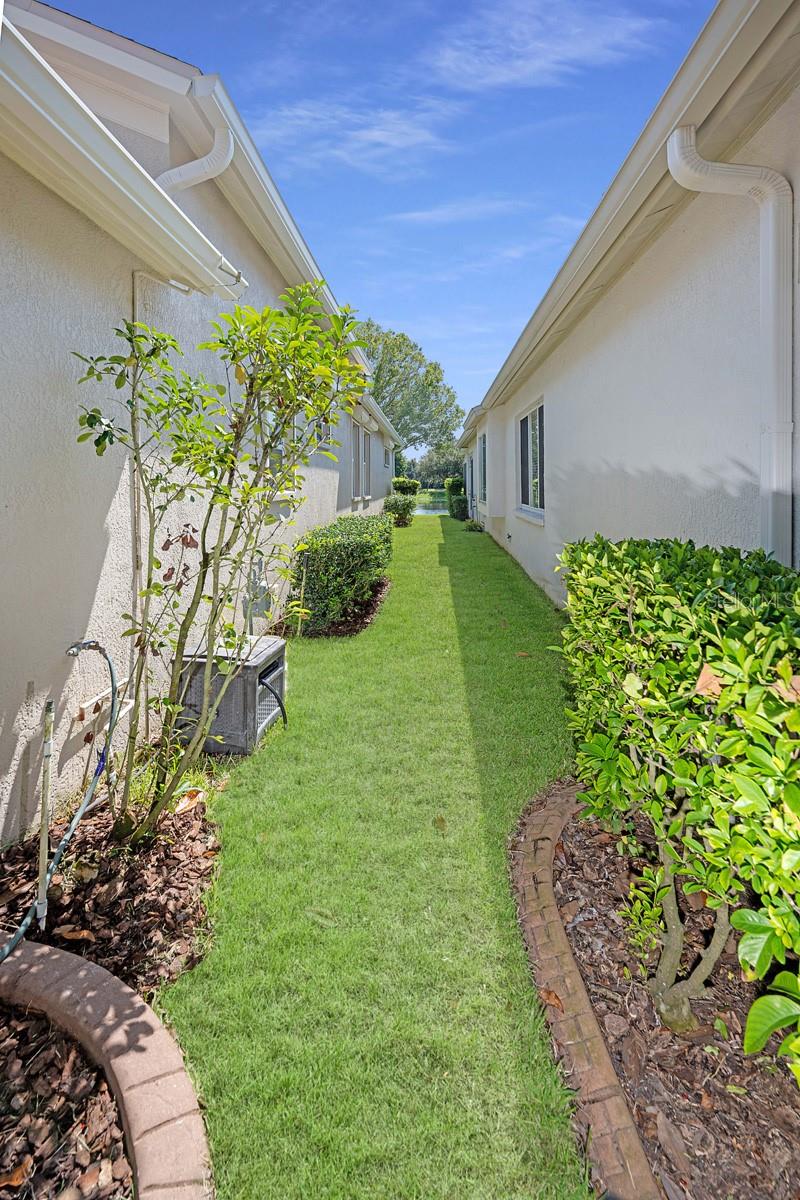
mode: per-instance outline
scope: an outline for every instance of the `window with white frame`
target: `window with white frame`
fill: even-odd
[[[519,501],[521,507],[543,513],[545,505],[544,480],[544,404],[541,403],[519,421]]]
[[[388,445],[384,445],[384,467],[390,470],[391,466],[391,449]]]
[[[362,470],[362,496],[366,499],[371,497],[371,436],[366,430],[362,430],[362,449],[363,453]]]
[[[478,498],[480,503],[486,503],[487,489],[487,439],[486,434],[482,434],[478,441],[478,447],[479,485]]]
[[[361,498],[361,428],[354,420],[352,423],[352,493],[353,499]]]

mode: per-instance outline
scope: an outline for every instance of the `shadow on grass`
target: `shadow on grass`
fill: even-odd
[[[553,1068],[549,1035],[530,980],[527,958],[517,926],[516,909],[508,876],[507,843],[529,801],[552,780],[569,774],[572,764],[572,743],[565,715],[566,691],[561,656],[552,648],[559,644],[564,617],[510,556],[486,534],[468,532],[462,523],[445,516],[441,521],[440,561],[448,572],[467,699],[467,709],[481,804],[485,859],[492,875],[499,882],[493,893],[493,915],[504,937],[499,940],[508,948],[503,966],[508,995],[517,994],[519,1012],[528,1023],[520,1040],[520,1071],[540,1076],[540,1102],[545,1097],[563,1115],[563,1121],[536,1130],[543,1143],[535,1153],[563,1157],[570,1101]]]

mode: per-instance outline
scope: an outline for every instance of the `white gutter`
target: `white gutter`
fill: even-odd
[[[202,293],[230,299],[240,298],[247,285],[241,274],[198,229],[5,17],[0,40],[0,150],[105,230],[165,280],[173,280]]]
[[[697,151],[695,125],[678,126],[668,138],[667,154],[670,173],[679,184],[692,191],[750,197],[758,205],[760,221],[760,349],[762,370],[760,484],[761,516],[761,545],[780,562],[792,565],[792,388],[793,360],[792,314],[792,272],[793,197],[791,185],[783,175],[768,167],[706,161]]]
[[[164,191],[170,194],[215,178],[229,166],[234,156],[235,146],[234,136],[216,95],[221,86],[218,75],[201,75],[193,79],[188,93],[191,98],[195,99],[210,122],[214,133],[213,145],[210,152],[195,160],[168,170],[157,177],[156,182]]]

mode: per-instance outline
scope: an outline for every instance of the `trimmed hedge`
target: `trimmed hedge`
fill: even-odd
[[[648,818],[659,853],[637,896],[648,895],[652,939],[668,949],[673,933],[680,938],[671,904],[678,883],[684,893],[702,892],[724,927],[729,908],[737,908],[730,922],[743,932],[738,955],[751,977],[764,977],[774,962],[800,952],[800,586],[798,575],[757,551],[697,549],[692,542],[630,540],[614,543],[599,538],[566,546],[561,561],[566,577],[570,620],[562,641],[574,688],[575,704],[569,718],[577,740],[577,767],[590,811],[614,830],[626,831],[635,812]],[[699,993],[687,980],[667,979],[663,949],[650,987],[656,997],[677,985],[682,1005]],[[638,917],[629,904],[626,916]]]
[[[291,585],[291,599],[300,602],[308,614],[303,626],[310,632],[319,632],[350,615],[366,602],[385,573],[392,554],[392,520],[386,516],[355,516],[343,516],[331,524],[312,529],[303,538],[293,565]]]
[[[395,494],[387,497],[384,502],[383,513],[392,518],[395,526],[402,527],[409,526],[412,522],[417,501],[414,495]]]
[[[392,479],[392,486],[395,493],[402,495],[409,495],[414,496],[420,489],[420,481],[403,476],[397,476]]]
[[[450,515],[456,519],[463,521],[467,520],[469,514],[468,509],[468,498],[463,494],[456,494],[448,497],[448,504]]]
[[[468,513],[468,504],[465,494],[465,486],[463,477],[459,476],[445,478],[444,482],[449,516],[462,520],[466,520]]]

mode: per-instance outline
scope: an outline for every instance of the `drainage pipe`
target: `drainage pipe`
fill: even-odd
[[[219,175],[229,166],[234,154],[235,144],[232,131],[220,107],[213,99],[220,78],[215,75],[202,75],[193,80],[188,95],[198,101],[212,126],[214,137],[212,148],[207,154],[197,159],[166,171],[156,178],[156,183],[169,194],[192,187],[199,183],[212,179]]]
[[[48,698],[45,707],[43,749],[43,763],[41,789],[39,843],[39,877],[36,906],[36,916],[40,930],[44,930],[47,910],[47,861],[49,849],[50,794],[52,750],[54,721],[54,701]]]
[[[760,474],[761,546],[786,566],[792,564],[792,376],[793,372],[792,277],[793,192],[786,177],[769,167],[713,162],[702,159],[696,148],[696,128],[692,125],[677,127],[667,141],[668,168],[674,179],[688,190],[749,197],[758,204],[760,224],[760,344],[762,376]]]

